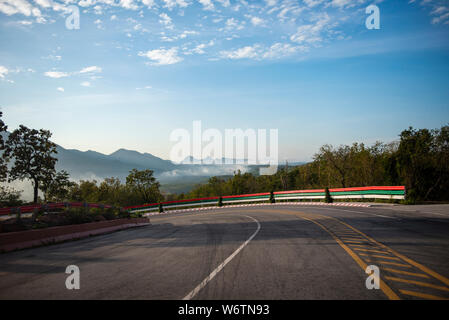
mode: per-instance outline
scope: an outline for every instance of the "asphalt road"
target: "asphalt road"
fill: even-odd
[[[449,298],[449,206],[387,206],[368,208],[270,205],[262,207],[228,208],[192,213],[155,216],[151,218],[152,225],[50,246],[0,254],[0,299],[426,299]],[[65,272],[67,265],[77,265],[80,270],[80,290],[68,290],[64,284],[68,276]],[[366,265],[376,265],[380,272],[380,289],[368,290],[365,283],[368,276],[365,272]]]

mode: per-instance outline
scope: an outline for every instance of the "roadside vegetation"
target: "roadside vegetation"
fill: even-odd
[[[159,182],[154,178],[152,170],[131,170],[125,182],[113,177],[107,178],[100,182],[93,180],[72,181],[67,171],[56,171],[57,156],[56,145],[50,140],[52,133],[47,130],[30,129],[22,125],[8,135],[0,135],[0,182],[28,179],[34,185],[33,203],[68,202],[81,202],[105,204],[120,207],[160,202],[166,200],[178,200],[191,198],[232,195],[251,193],[280,191],[284,190],[386,185],[405,185],[407,189],[407,202],[412,203],[424,201],[449,201],[449,125],[434,130],[410,128],[401,132],[398,141],[390,143],[378,142],[371,146],[360,143],[335,147],[328,145],[323,145],[308,164],[291,167],[286,164],[281,166],[276,174],[269,176],[260,176],[250,173],[235,172],[232,177],[211,177],[207,183],[197,185],[188,193],[162,195]],[[23,204],[20,191],[0,184],[0,207],[17,206]],[[7,127],[0,111],[0,133],[7,133]]]
[[[413,203],[427,201],[449,201],[449,124],[438,129],[417,129],[410,128],[401,132],[399,136],[399,141],[388,143],[377,142],[371,146],[360,143],[335,147],[328,145],[322,146],[314,156],[312,162],[299,166],[289,167],[287,163],[279,168],[276,174],[269,176],[257,176],[251,173],[236,172],[233,177],[211,177],[207,183],[198,185],[189,193],[169,196],[170,200],[251,193],[290,190],[372,186],[399,185],[406,185],[407,195],[406,203]]]

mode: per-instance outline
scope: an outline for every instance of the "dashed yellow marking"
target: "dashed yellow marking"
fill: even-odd
[[[366,261],[368,262],[380,264],[394,265],[394,266],[410,268],[413,266],[409,265],[403,264],[393,262],[385,261],[375,261],[367,259]]]
[[[401,261],[401,259],[394,257],[387,256],[377,255],[372,255],[361,253],[360,254],[360,255],[370,257],[374,257],[378,258],[389,259],[397,261]]]
[[[378,250],[368,249],[354,248],[354,250],[368,252],[372,252],[379,253],[388,254],[388,252]]]
[[[389,271],[389,272],[401,274],[414,276],[416,277],[429,278],[429,276],[425,274],[411,272],[400,270],[389,268],[383,268],[383,270]]]
[[[406,283],[413,284],[426,287],[432,288],[449,292],[449,288],[443,286],[435,285],[430,283],[413,280],[406,279],[388,276],[385,276],[386,279],[393,281],[401,282]]]
[[[375,243],[388,250],[395,255],[406,262],[414,266],[424,272],[439,280],[445,284],[445,285],[449,286],[449,279],[426,267],[403,255],[392,249],[377,241],[358,230],[346,223],[337,219],[331,217],[329,218],[334,219],[336,220],[362,235],[371,241]]]
[[[413,296],[426,299],[435,300],[449,300],[449,299],[442,297],[437,296],[423,293],[406,290],[398,290],[403,294]]]
[[[362,260],[347,246],[329,230],[323,225],[320,223],[306,217],[301,216],[302,218],[311,222],[317,225],[330,234],[339,245],[355,260],[364,271],[366,270],[367,264]],[[395,293],[393,291],[381,278],[380,281],[380,288],[387,296],[390,300],[400,300],[399,296]]]
[[[383,276],[383,278],[393,281],[407,283],[445,291],[449,291],[449,284],[449,279],[412,260],[370,237],[348,224],[338,219],[333,217],[287,210],[278,211],[268,210],[262,210],[267,212],[292,214],[311,222],[315,224],[332,236],[337,243],[343,248],[364,271],[368,265],[360,256],[366,257],[366,261],[376,263],[369,259],[376,258],[384,259],[390,261],[377,261],[378,264],[385,264],[399,267],[410,268],[414,267],[425,273],[418,273],[382,267],[381,270],[399,274],[430,279],[429,275],[448,286],[446,287],[430,283],[388,276]],[[397,289],[401,294],[427,299],[446,299],[446,298],[424,293],[407,290]],[[387,296],[390,299],[401,300],[398,295],[380,278],[380,288]],[[353,231],[341,230],[342,225]],[[363,240],[361,242],[353,240]]]

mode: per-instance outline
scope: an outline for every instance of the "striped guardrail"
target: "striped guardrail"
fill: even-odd
[[[370,186],[368,187],[340,188],[335,188],[329,189],[331,195],[333,199],[377,199],[398,200],[405,199],[405,186]],[[124,209],[134,213],[141,212],[150,212],[158,209],[161,203],[164,209],[185,207],[204,206],[216,206],[220,197],[207,197],[205,198],[189,199],[148,204],[144,205],[125,207]],[[320,200],[325,198],[325,189],[312,189],[310,190],[302,190],[282,191],[274,192],[274,196],[275,200],[300,200],[305,199]],[[269,201],[270,193],[257,193],[253,194],[249,194],[226,196],[222,196],[222,203],[227,204],[247,202],[254,202]]]
[[[76,207],[101,208],[111,208],[114,206],[100,204],[80,202],[62,202],[58,203],[54,203],[42,204],[31,205],[16,207],[0,208],[0,216],[21,213],[31,213],[35,210],[41,210],[39,209],[48,210],[61,208]]]

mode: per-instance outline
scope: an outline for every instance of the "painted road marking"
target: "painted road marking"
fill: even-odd
[[[313,223],[317,225],[330,234],[339,245],[356,261],[363,270],[366,270],[367,266],[367,264],[361,259],[347,246],[337,237],[336,237],[334,233],[327,229],[325,226],[318,222],[312,219],[302,216],[300,216],[300,217]],[[380,288],[387,296],[390,300],[400,300],[399,296],[381,279],[379,279],[380,281]]]
[[[402,282],[405,283],[416,284],[416,285],[428,287],[436,289],[445,291],[449,291],[449,288],[442,286],[432,284],[425,282],[400,278],[388,276],[384,277],[392,281]]]
[[[440,281],[449,287],[449,279],[410,259],[381,243],[368,236],[362,232],[341,220],[333,217],[319,214],[309,213],[287,210],[278,211],[268,210],[262,210],[276,213],[280,213],[291,214],[312,222],[331,235],[334,239],[353,259],[362,268],[364,272],[368,264],[360,256],[367,257],[366,260],[374,258],[379,258],[396,261],[411,265],[406,268],[415,268],[424,273],[419,273],[400,270],[381,266],[381,275],[383,271],[401,274],[407,276],[420,277],[432,280],[432,277]],[[380,289],[386,294],[389,299],[400,299],[399,294],[418,297],[426,299],[440,299],[443,298],[427,292],[419,292],[404,290],[398,287],[396,292],[384,282],[382,278],[380,280]],[[360,236],[364,237],[366,244],[365,248],[353,248],[355,251],[350,248],[361,245],[347,243],[341,237],[343,233],[348,234],[342,228],[342,226],[346,227],[353,232]],[[374,246],[381,250],[375,250],[365,249],[369,245]],[[432,283],[428,283],[428,285],[423,288],[434,289]],[[398,281],[389,280],[397,287]],[[418,284],[410,282],[409,284],[418,285]],[[405,279],[413,281],[416,279]],[[364,251],[364,253],[357,252]],[[382,255],[375,253],[382,253]]]
[[[383,268],[383,270],[389,271],[389,272],[401,274],[414,276],[416,277],[429,278],[429,276],[425,274],[411,272],[400,270],[389,268]]]
[[[402,220],[403,219],[399,218],[377,214],[369,212],[365,212],[353,210],[349,210],[338,208],[321,208],[319,209],[334,210],[348,212],[359,213],[369,215],[377,216],[390,219],[398,220]]]
[[[370,257],[375,257],[379,258],[388,259],[399,261],[400,261],[402,260],[396,257],[385,256],[379,255],[372,255],[361,253],[360,254],[360,255]]]
[[[250,216],[245,216],[253,220],[257,223],[257,228],[255,232],[236,250],[225,260],[214,270],[195,288],[188,294],[182,299],[184,300],[190,300],[202,289],[206,286],[208,282],[212,280],[234,257],[256,236],[259,231],[261,227],[259,221],[254,218]]]
[[[354,250],[368,252],[372,252],[386,254],[390,254],[387,252],[378,250],[368,249],[354,248]]]
[[[397,266],[402,267],[411,268],[412,266],[404,264],[397,263],[386,261],[373,260],[365,259],[368,262],[373,263],[384,264]]]
[[[398,290],[403,294],[413,296],[426,299],[435,300],[449,300],[449,299],[433,295],[417,292],[406,290]]]

